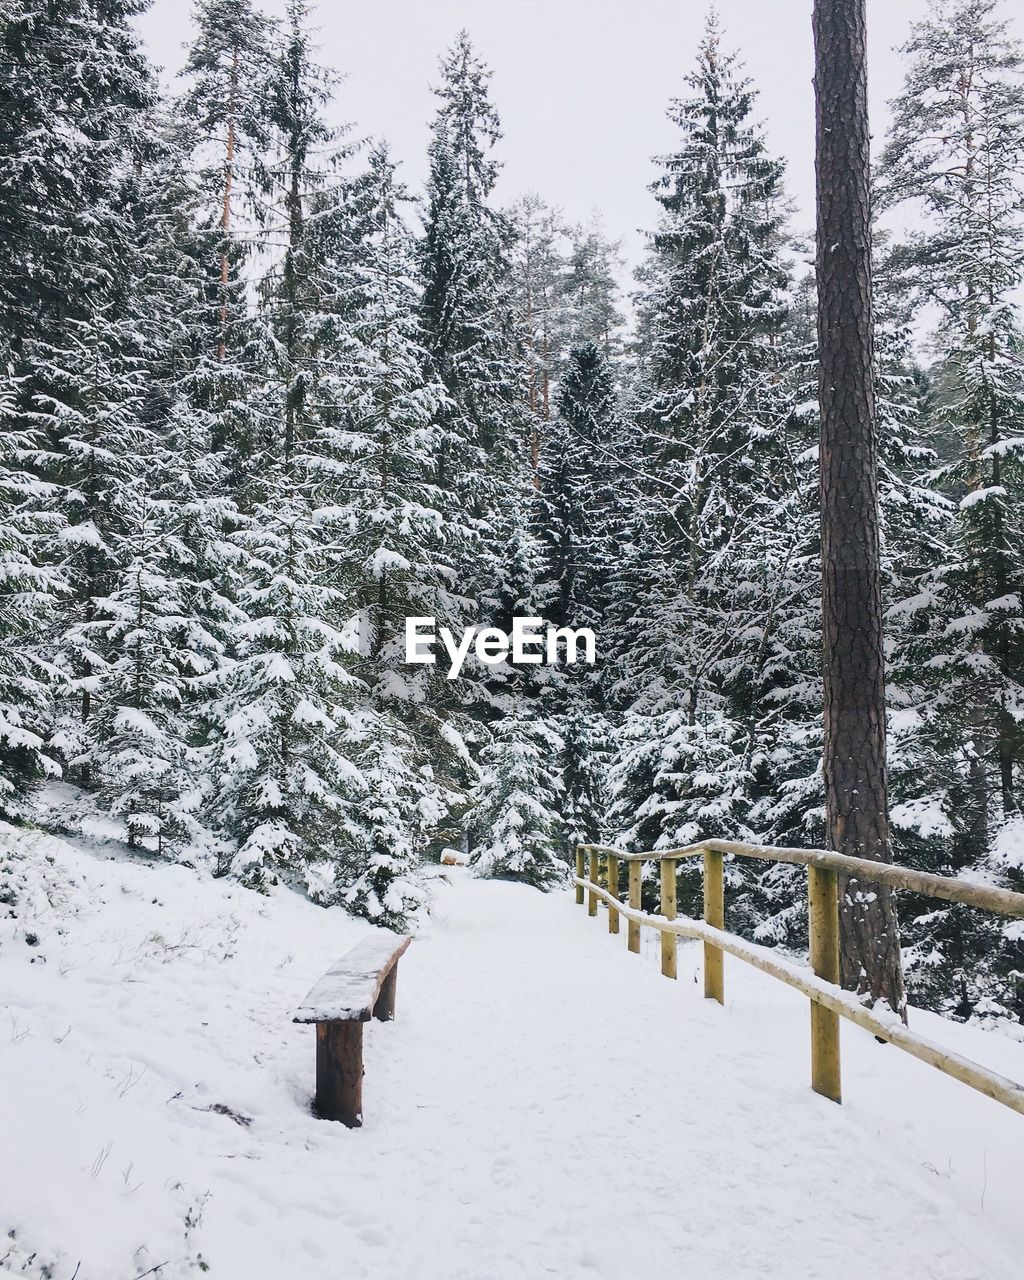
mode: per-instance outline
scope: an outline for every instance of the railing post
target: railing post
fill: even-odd
[[[705,849],[703,854],[704,866],[704,918],[706,923],[718,929],[724,929],[724,858],[722,853]],[[724,957],[721,950],[709,943],[704,943],[704,997],[716,1000],[724,1005]]]
[[[612,896],[617,899],[619,891],[619,863],[616,855],[609,854],[607,861],[607,889]],[[619,933],[620,925],[619,911],[614,906],[609,906],[608,913],[608,932],[614,934]]]
[[[642,900],[642,864],[638,859],[629,861],[628,868],[628,900],[630,908],[636,911],[641,910]],[[627,930],[627,941],[629,952],[640,953],[640,939],[641,927],[639,923],[629,919]]]
[[[670,920],[676,919],[676,859],[665,859],[660,861],[661,915]],[[673,978],[677,977],[677,942],[676,935],[662,930],[661,935],[661,966],[663,975]]]
[[[809,937],[810,960],[815,975],[829,982],[838,984],[840,980],[838,882],[837,872],[808,865]],[[811,1069],[813,1090],[837,1103],[841,1101],[840,1037],[838,1014],[812,1000],[811,1005]]]
[[[599,870],[599,854],[593,848],[589,853],[589,870],[588,879],[594,884],[598,884]],[[588,892],[588,916],[597,916],[598,898],[592,890]]]
[[[584,854],[581,846],[577,846],[576,851],[576,876],[579,880],[584,878]],[[580,885],[576,885],[576,901],[577,905],[583,905],[584,901],[584,888]]]

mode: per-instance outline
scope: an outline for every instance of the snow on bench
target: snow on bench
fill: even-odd
[[[352,1128],[362,1125],[362,1024],[373,1017],[384,1022],[394,1018],[398,961],[413,939],[383,932],[364,940],[336,962],[313,987],[293,1017],[294,1023],[317,1024],[316,1088],[315,1107],[321,1117],[342,1122]]]
[[[338,1021],[368,1021],[373,1015],[382,1020],[391,1020],[394,1012],[394,986],[398,960],[412,940],[386,932],[366,939],[337,961],[309,992],[293,1019],[297,1023],[316,1023]],[[387,1012],[377,1011],[390,978],[391,1002]]]

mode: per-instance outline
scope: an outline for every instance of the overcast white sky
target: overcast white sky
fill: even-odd
[[[352,121],[358,136],[386,137],[414,191],[422,182],[438,55],[464,25],[493,69],[492,94],[505,130],[498,152],[504,166],[498,195],[505,202],[531,189],[578,221],[599,209],[609,235],[623,240],[627,259],[637,261],[643,241],[641,230],[652,228],[656,206],[646,187],[655,174],[650,157],[672,146],[674,130],[664,117],[668,99],[683,92],[682,77],[692,66],[707,7],[703,0],[322,0],[315,12],[324,61],[348,74],[333,114],[336,121]],[[788,160],[788,187],[797,204],[796,229],[813,228],[813,128],[811,0],[717,0],[727,45],[738,47],[760,94],[759,107],[772,149]],[[869,93],[876,149],[880,147],[887,120],[886,102],[900,88],[900,62],[893,49],[927,8],[926,0],[869,0]],[[190,30],[187,0],[158,0],[139,23],[153,59],[171,75],[179,69]],[[1007,0],[1006,13],[1024,35],[1024,19],[1015,0]],[[263,0],[266,13],[284,13],[284,0]]]

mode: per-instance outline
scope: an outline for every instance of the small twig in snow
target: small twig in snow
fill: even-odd
[[[242,1127],[249,1127],[252,1122],[252,1117],[243,1114],[222,1103],[215,1103],[205,1107],[192,1107],[193,1110],[216,1113],[228,1117]]]
[[[130,1064],[126,1077],[117,1088],[118,1096],[122,1098],[133,1088],[138,1084],[146,1073],[147,1067],[144,1065],[136,1076],[135,1072],[135,1068],[134,1064]]]

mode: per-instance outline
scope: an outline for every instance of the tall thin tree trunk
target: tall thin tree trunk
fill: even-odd
[[[550,358],[549,341],[547,326],[547,318],[545,314],[542,341],[542,359],[543,363],[542,380],[542,417],[546,423],[550,418],[550,386],[549,363]]]
[[[1018,809],[1014,783],[1014,769],[1017,752],[1017,725],[1008,707],[1005,692],[1000,697],[995,708],[995,732],[1002,813],[1004,820]],[[1002,513],[997,500],[994,507],[993,525],[990,531],[994,597],[1000,599],[1008,594],[1010,586],[1007,544]],[[997,446],[1001,440],[1000,419],[995,395],[989,392],[989,444],[991,448],[991,485],[997,490],[1002,483],[1001,462]],[[1012,660],[1010,652],[1008,624],[1003,620],[998,627],[994,647],[998,668],[1004,681],[1010,676]],[[989,360],[994,368],[997,356],[995,335],[989,337]],[[990,306],[995,307],[995,298],[990,292]]]
[[[232,52],[231,72],[227,127],[222,213],[221,219],[222,243],[220,262],[221,305],[220,310],[220,334],[218,342],[218,360],[223,361],[226,354],[228,311],[229,259],[228,248],[228,237],[230,232],[232,187],[235,144],[235,104],[238,76],[238,50],[237,45]]]
[[[286,389],[284,459],[286,471],[290,471],[298,434],[303,406],[296,391],[295,375],[300,356],[300,340],[298,314],[300,300],[297,257],[304,234],[302,187],[304,148],[301,132],[299,107],[300,89],[297,65],[292,77],[293,125],[288,145],[290,170],[288,191],[285,200],[288,217],[288,241],[283,270],[285,317],[285,344],[288,366],[288,385]]]
[[[870,211],[870,169],[866,63],[866,0],[815,0],[813,12],[816,110],[817,252],[824,673],[824,774],[829,845],[837,851],[874,860],[891,861],[887,799],[885,701],[873,371]],[[841,970],[843,986],[885,1001],[905,1018],[905,1001],[897,917],[891,892],[876,884],[848,878],[841,883]]]
[[[550,356],[548,332],[548,303],[545,295],[541,353],[542,359],[540,415],[546,426],[550,418],[550,378],[548,365]],[[539,457],[540,435],[537,425],[537,418],[534,414],[531,436],[531,463],[534,488],[539,491],[541,487],[539,468]]]
[[[539,470],[539,439],[536,421],[538,409],[537,374],[534,329],[532,247],[529,237],[529,221],[527,227],[525,286],[527,312],[526,319],[527,347],[529,366],[529,397],[530,419],[529,445],[532,482],[535,489],[540,489]]]

